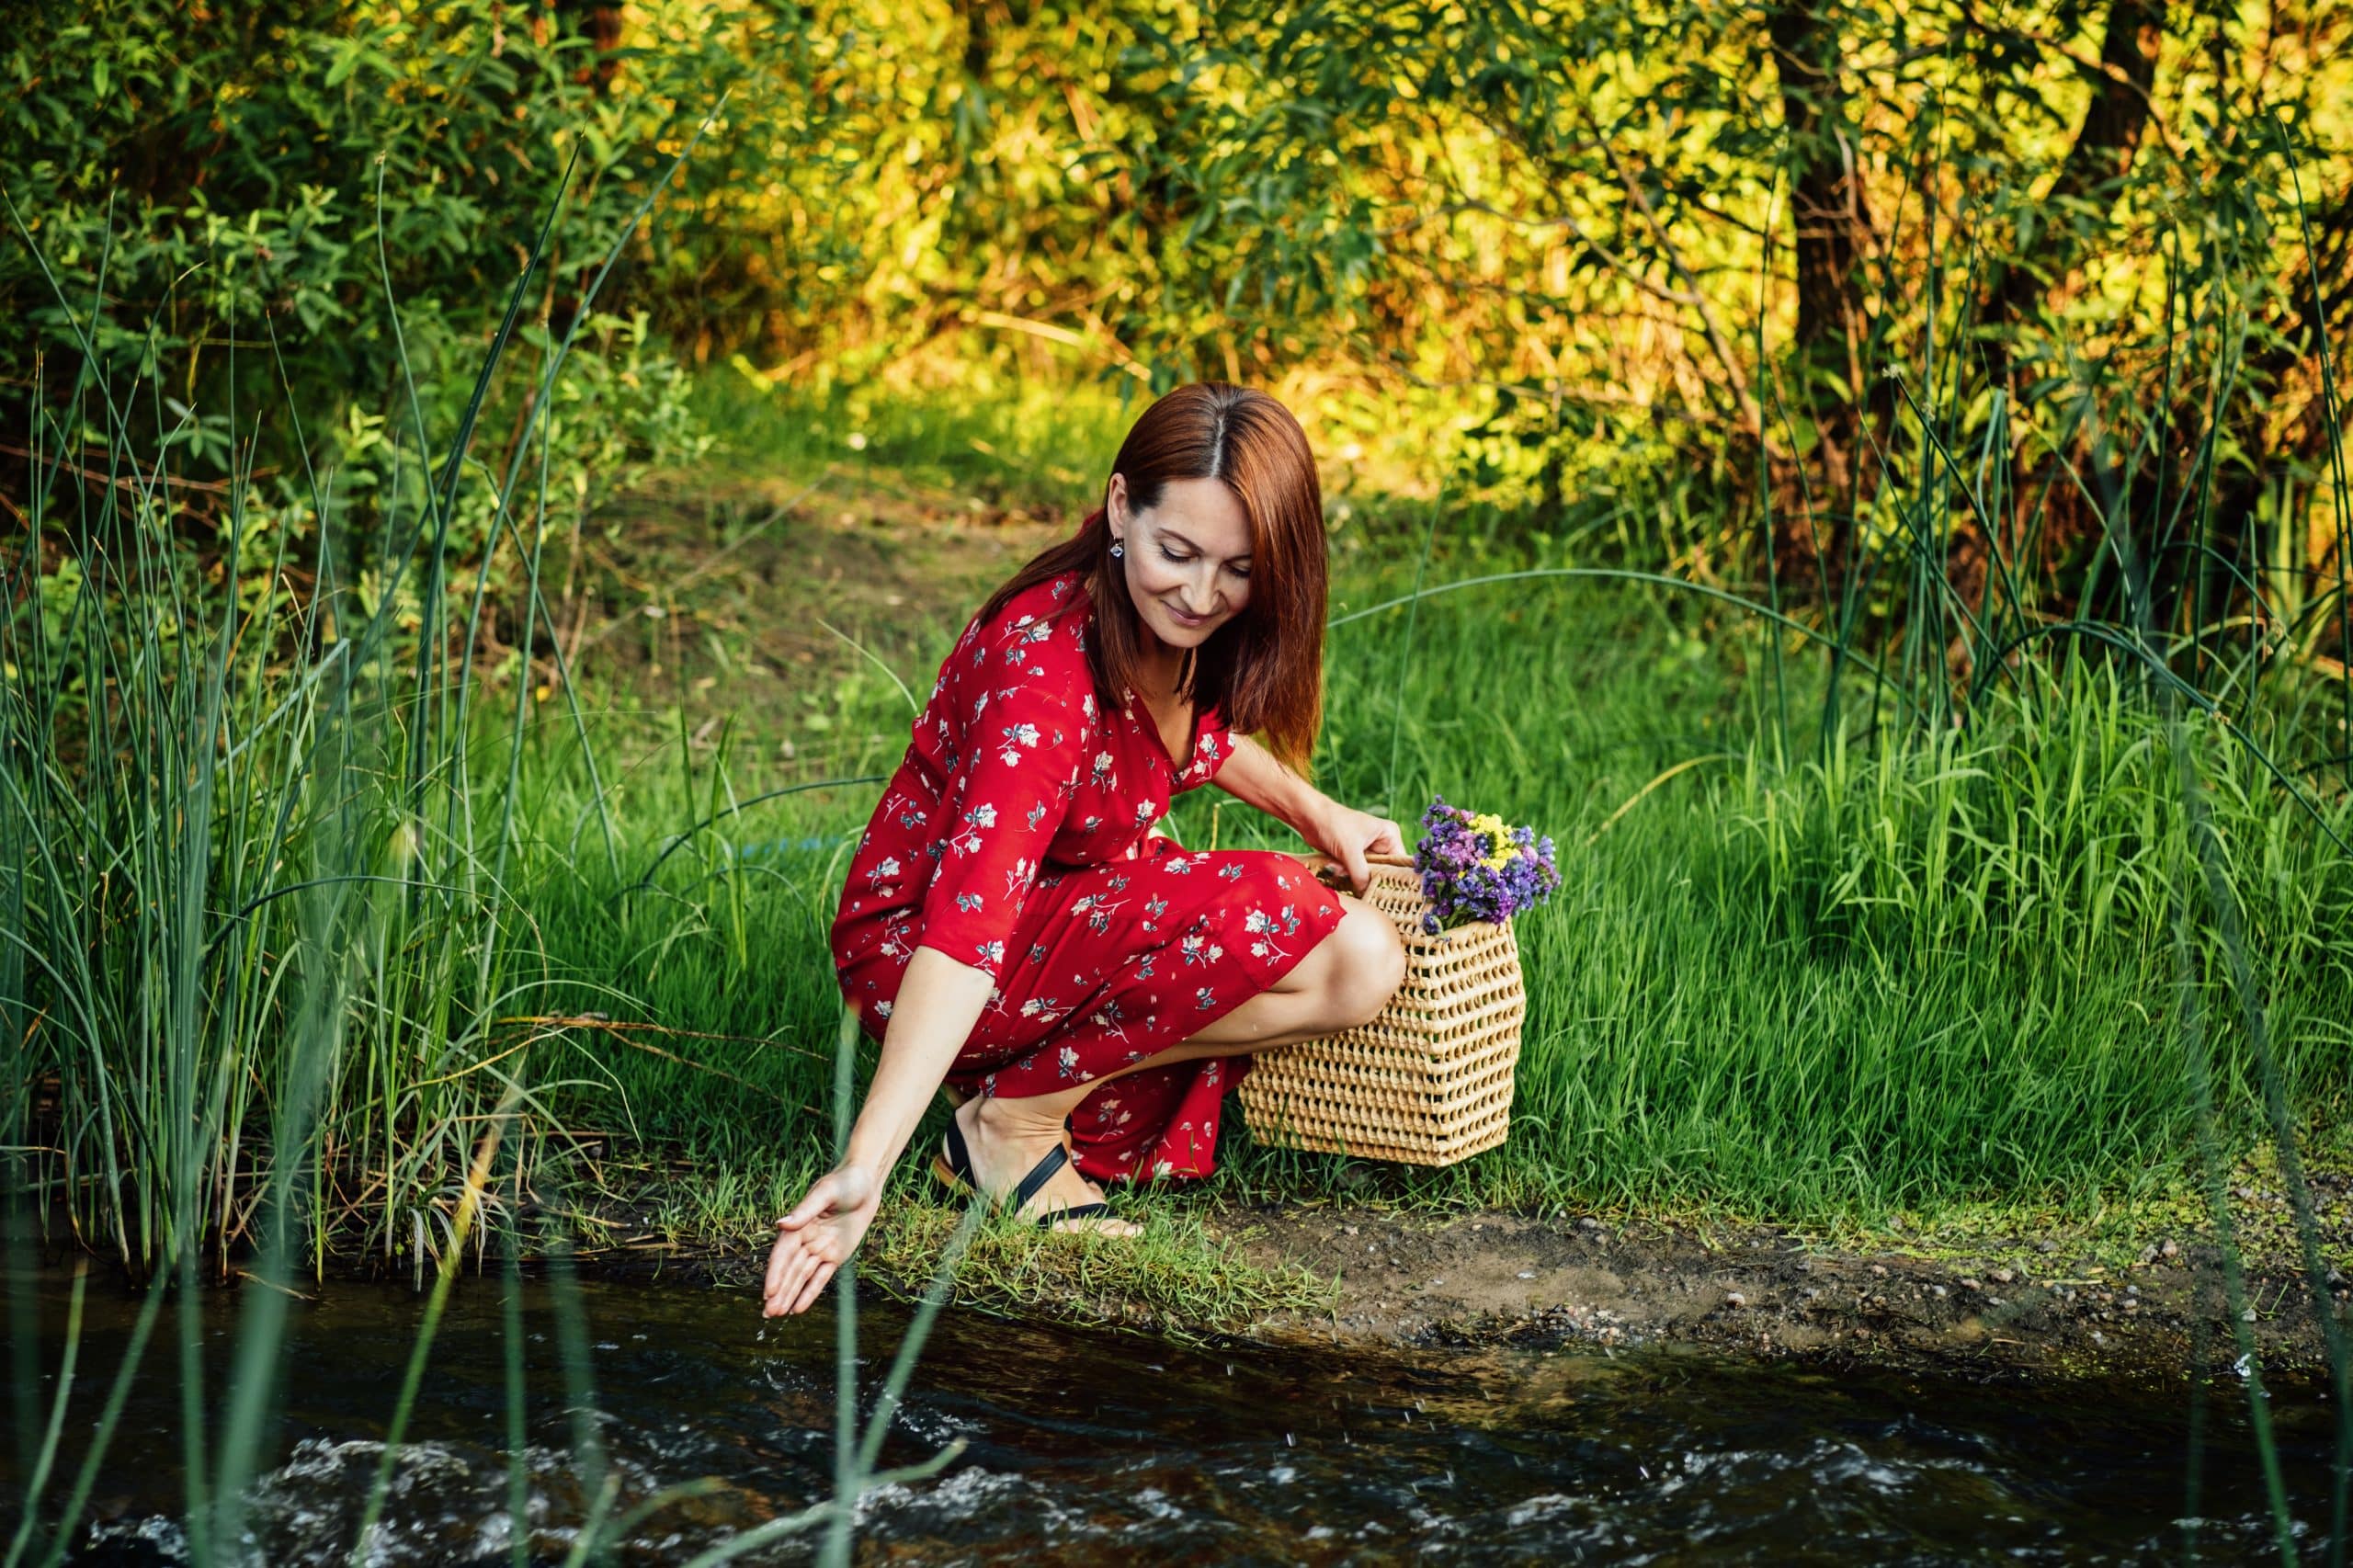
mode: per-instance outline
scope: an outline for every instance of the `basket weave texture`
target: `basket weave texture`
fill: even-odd
[[[1527,997],[1512,925],[1472,922],[1431,937],[1419,924],[1427,907],[1409,858],[1372,857],[1365,901],[1396,924],[1408,958],[1404,981],[1384,1010],[1371,1021],[1344,1033],[1257,1054],[1237,1090],[1253,1137],[1267,1144],[1437,1166],[1449,1165],[1506,1142]]]

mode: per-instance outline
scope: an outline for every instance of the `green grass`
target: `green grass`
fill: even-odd
[[[994,380],[983,369],[971,384],[946,392],[857,387],[817,398],[731,370],[707,377],[697,384],[692,405],[709,427],[725,436],[714,465],[720,472],[766,477],[783,472],[816,479],[830,472],[853,475],[884,496],[935,495],[958,507],[996,506],[1056,512],[1091,502],[1144,397],[1129,383],[1072,387]]]
[[[1540,824],[1558,839],[1564,889],[1520,927],[1530,1005],[1511,1143],[1453,1172],[1394,1177],[1401,1197],[1514,1205],[1701,1206],[1808,1222],[2015,1197],[2086,1206],[2181,1175],[2191,1148],[2179,1063],[2161,1021],[2172,965],[2166,921],[2186,845],[2160,720],[2113,671],[2075,665],[2029,698],[1995,694],[1966,733],[1866,749],[1847,734],[1821,759],[1783,765],[1763,718],[1758,642],[1739,625],[1691,626],[1645,591],[1561,583],[1504,585],[1425,603],[1409,658],[1378,619],[1336,630],[1320,783],[1338,798],[1409,819],[1434,791]],[[835,998],[824,944],[845,850],[874,798],[873,785],[796,794],[725,818],[671,857],[653,887],[622,898],[595,859],[526,857],[526,880],[553,975],[596,976],[601,989],[558,984],[562,1006],[743,1040],[671,1042],[683,1062],[581,1037],[637,1138],[683,1148],[699,1170],[755,1169],[807,1156]],[[2207,733],[2202,742],[2295,1102],[2316,1116],[2344,1110],[2353,1056],[2343,1003],[2353,992],[2353,861],[2283,801],[2249,755]],[[641,768],[632,820],[681,825],[774,784],[708,754],[684,773],[676,749]],[[1239,1146],[1225,1187],[1251,1198],[1336,1190],[1343,1163]],[[2253,1067],[2225,1047],[2222,1094],[2234,1137],[2260,1130]],[[582,808],[552,764],[528,820],[562,843]],[[1228,801],[1215,824],[1222,844],[1295,845],[1282,828]],[[1347,568],[1338,605],[1379,599],[1403,564]],[[1209,841],[1213,790],[1184,800],[1173,821],[1184,842]],[[624,827],[627,881],[665,846],[663,835]],[[903,733],[905,710],[877,700],[867,723]],[[2353,838],[2353,813],[2336,797],[2323,806],[2336,833]]]

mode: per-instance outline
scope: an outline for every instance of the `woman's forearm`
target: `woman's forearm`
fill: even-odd
[[[1328,799],[1248,735],[1234,735],[1232,753],[1211,781],[1245,802],[1274,816],[1313,841],[1313,835],[1309,830],[1319,810],[1328,804]]]
[[[870,1171],[879,1185],[892,1169],[987,1003],[995,983],[985,971],[957,961],[940,950],[926,947],[916,949],[904,971],[884,1034],[876,1072],[851,1132],[846,1162]]]

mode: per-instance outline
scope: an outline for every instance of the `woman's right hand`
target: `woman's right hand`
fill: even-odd
[[[857,1247],[875,1216],[881,1185],[872,1173],[857,1164],[846,1164],[820,1177],[790,1211],[777,1221],[778,1233],[766,1273],[763,1316],[772,1317],[806,1312]]]

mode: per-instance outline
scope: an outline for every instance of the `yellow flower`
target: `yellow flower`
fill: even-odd
[[[1499,869],[1519,855],[1519,848],[1512,840],[1510,826],[1495,813],[1475,813],[1471,816],[1469,824],[1472,831],[1485,837],[1489,847],[1481,863],[1491,869]]]

